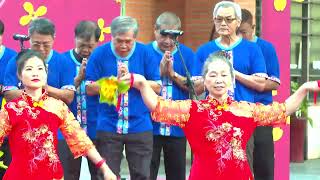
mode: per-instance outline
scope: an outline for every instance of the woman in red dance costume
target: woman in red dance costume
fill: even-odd
[[[245,151],[247,141],[257,126],[273,125],[278,124],[285,123],[287,116],[296,111],[303,99],[309,91],[320,91],[317,82],[306,82],[291,96],[287,99],[285,103],[274,103],[267,106],[260,104],[256,104],[245,102],[237,102],[228,96],[227,90],[232,83],[233,75],[231,64],[225,56],[223,52],[217,52],[209,57],[204,65],[203,72],[204,84],[209,93],[205,100],[187,100],[179,101],[165,100],[155,94],[148,85],[144,77],[136,74],[123,76],[122,80],[126,80],[129,84],[134,79],[133,86],[140,90],[145,103],[152,112],[152,120],[168,123],[182,127],[189,142],[194,155],[194,159],[190,173],[189,180],[251,180],[253,177],[248,164]]]
[[[20,97],[7,103],[0,113],[0,143],[2,143],[5,136],[8,136],[10,148],[12,155],[12,161],[4,176],[4,180],[16,180],[20,179],[33,180],[52,180],[63,179],[63,170],[57,152],[57,130],[60,129],[64,135],[71,150],[75,157],[86,156],[95,163],[98,168],[102,171],[105,180],[116,180],[116,177],[109,168],[92,143],[81,128],[68,108],[63,102],[49,96],[44,88],[46,84],[47,76],[47,71],[45,62],[40,54],[32,50],[28,50],[21,54],[17,62],[18,75],[24,86],[24,91]]]

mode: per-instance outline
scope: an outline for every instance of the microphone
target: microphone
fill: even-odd
[[[160,33],[162,35],[167,36],[165,35],[170,35],[174,37],[181,36],[182,36],[184,32],[180,30],[173,30],[163,29],[165,30],[161,30]]]
[[[20,34],[14,34],[13,37],[14,40],[25,41],[29,40],[31,38],[29,36]]]

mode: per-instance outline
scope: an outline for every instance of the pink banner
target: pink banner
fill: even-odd
[[[109,26],[113,18],[120,15],[120,7],[121,5],[119,0],[41,0],[43,1],[35,0],[0,0],[0,18],[5,24],[5,30],[3,40],[5,45],[19,51],[19,42],[13,40],[12,37],[13,33],[27,34],[28,26],[32,18],[41,17],[45,17],[52,20],[56,27],[56,36],[54,45],[54,49],[60,52],[63,52],[74,47],[74,29],[77,23],[82,20],[91,20],[99,22],[99,26],[103,31],[100,37],[101,42],[110,40],[110,30]],[[30,43],[25,43],[28,48]]]
[[[262,2],[262,37],[267,40],[273,43],[276,49],[279,60],[280,66],[280,74],[281,84],[275,97],[276,101],[284,102],[286,98],[290,95],[290,75],[290,1],[284,0],[274,0],[272,1],[266,0]],[[290,154],[289,150],[290,136],[290,129],[289,125],[285,125],[274,129],[275,149],[275,180],[288,180],[290,175],[289,164],[289,160]]]

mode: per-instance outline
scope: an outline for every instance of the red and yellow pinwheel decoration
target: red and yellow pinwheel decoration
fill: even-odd
[[[28,2],[25,2],[23,5],[24,10],[29,14],[27,15],[25,15],[21,17],[19,23],[23,26],[24,26],[30,23],[30,21],[38,17],[40,17],[46,14],[47,10],[47,7],[43,6],[38,7],[36,10],[37,11],[34,11],[34,7],[32,3]]]
[[[99,84],[100,88],[100,100],[98,100],[102,103],[108,103],[106,104],[117,106],[118,100],[118,96],[125,93],[129,90],[130,86],[124,82],[118,80],[116,77],[112,76],[111,77],[107,77],[99,79],[97,82]]]
[[[100,43],[101,42],[105,40],[104,33],[109,34],[111,33],[111,31],[110,27],[104,27],[105,24],[104,19],[100,18],[99,18],[97,23],[98,23],[99,28],[101,29],[101,33],[99,39]]]

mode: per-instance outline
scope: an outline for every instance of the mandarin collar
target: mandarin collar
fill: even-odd
[[[214,97],[210,95],[209,94],[206,98],[207,101],[214,104],[215,106],[219,105],[228,104],[228,105],[232,103],[233,102],[233,98],[229,96],[223,101],[221,102],[219,101]]]
[[[42,89],[42,95],[41,95],[39,100],[37,101],[33,100],[31,96],[26,93],[25,90],[22,92],[22,98],[31,106],[36,107],[42,103],[44,103],[42,102],[48,98],[48,92],[44,89]]]

